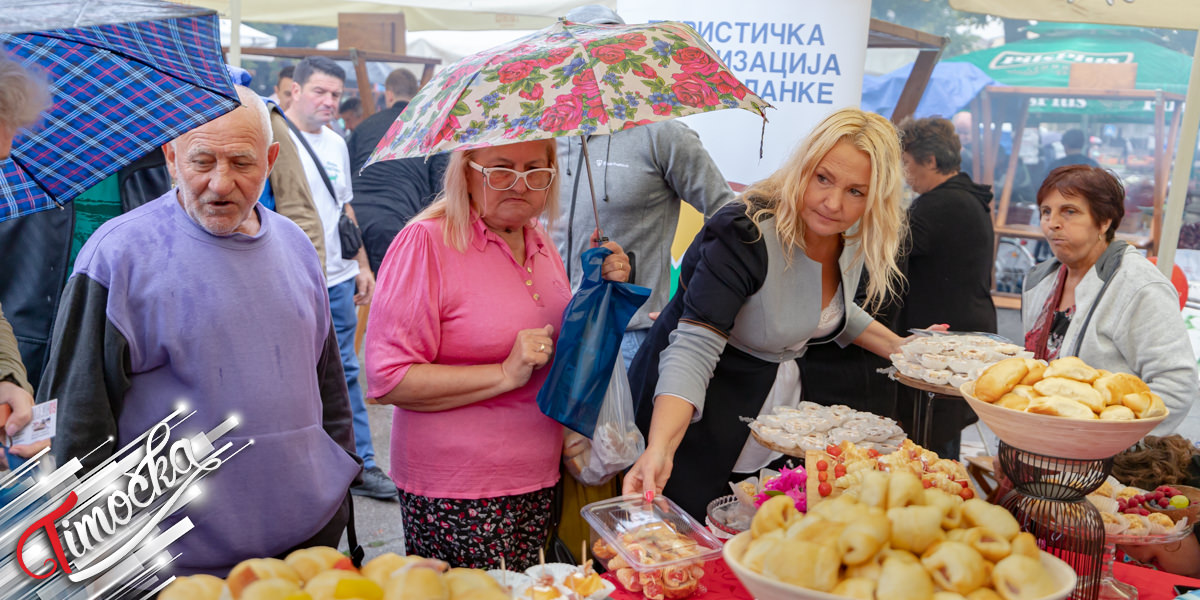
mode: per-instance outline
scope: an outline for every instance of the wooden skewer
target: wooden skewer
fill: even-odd
[[[581,545],[580,566],[582,571],[584,575],[586,575],[587,553],[587,544],[586,540],[581,540]]]

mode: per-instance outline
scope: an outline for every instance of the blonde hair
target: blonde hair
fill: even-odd
[[[901,202],[901,152],[898,133],[893,124],[881,116],[854,108],[846,108],[832,114],[817,125],[776,172],[746,189],[740,199],[746,206],[746,213],[756,225],[771,216],[775,217],[775,227],[790,265],[794,250],[805,251],[805,224],[801,215],[802,205],[807,186],[817,166],[836,144],[845,140],[868,155],[872,166],[865,211],[859,222],[843,235],[844,239],[859,242],[854,258],[854,264],[864,263],[870,276],[867,288],[867,309],[880,309],[888,296],[896,293],[903,279],[896,262],[897,253],[907,229]]]
[[[480,149],[469,149],[462,151],[454,152],[449,159],[445,173],[443,190],[431,204],[411,219],[408,223],[437,218],[444,218],[442,229],[445,243],[461,252],[465,252],[472,238],[471,225],[476,210],[470,197],[468,179],[469,162]],[[555,179],[545,192],[547,196],[542,216],[551,225],[557,217],[560,187],[557,172]],[[545,147],[550,168],[558,169],[556,142],[552,139],[530,141],[521,143],[542,143]]]

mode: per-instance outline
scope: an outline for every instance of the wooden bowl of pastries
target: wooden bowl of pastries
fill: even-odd
[[[1071,594],[1078,578],[1067,563],[1039,549],[1032,534],[1020,532],[1018,523],[1007,510],[980,499],[965,500],[936,488],[924,489],[916,475],[904,472],[889,473],[874,471],[855,490],[818,504],[805,515],[783,505],[786,497],[773,498],[762,505],[749,531],[737,535],[724,546],[724,560],[747,589],[757,600],[839,600],[847,597],[862,600],[934,600],[953,596],[970,600],[1059,600]]]
[[[1020,358],[1008,359],[991,366],[975,380],[962,385],[959,390],[981,420],[1005,443],[1027,451],[1055,457],[1087,460],[1108,458],[1130,447],[1166,418],[1168,411],[1162,401],[1147,385],[1134,375],[1096,370],[1075,356],[1048,362]]]

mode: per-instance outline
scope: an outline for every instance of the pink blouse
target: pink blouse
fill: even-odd
[[[410,223],[395,237],[382,264],[365,335],[365,362],[369,397],[380,397],[393,390],[413,364],[472,365],[500,363],[509,355],[518,331],[553,324],[555,340],[570,293],[564,266],[547,233],[536,222],[525,228],[526,264],[518,265],[506,243],[474,218],[470,246],[462,253],[444,243],[441,218]],[[527,385],[484,401],[440,412],[419,412],[395,408],[391,440],[391,477],[408,493],[431,497],[473,499],[523,494],[551,486],[557,481],[561,449],[561,425],[541,413],[535,400],[550,368],[536,369]]]

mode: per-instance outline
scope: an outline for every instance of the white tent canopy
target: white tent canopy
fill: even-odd
[[[468,56],[517,39],[532,32],[531,30],[459,31],[455,30],[427,30],[406,33],[406,55],[437,58],[443,60],[438,69]],[[339,49],[338,42],[335,38],[318,44],[316,48],[324,50],[335,50]],[[415,75],[420,76],[420,67],[413,67]]]
[[[186,4],[214,9],[224,17],[238,20],[276,22],[306,25],[337,26],[337,13],[393,13],[403,11],[408,31],[453,29],[457,30],[538,29],[552,24],[556,18],[576,7],[587,4],[603,4],[615,9],[617,0],[436,0],[381,0],[334,2],[327,0],[187,0]]]
[[[242,23],[239,29],[240,47],[271,48],[275,48],[277,43],[276,37]],[[231,41],[232,24],[230,20],[221,18],[219,22],[220,36],[222,46],[231,46]]]

